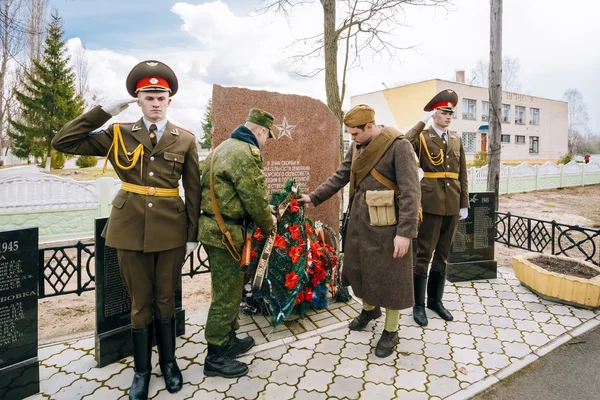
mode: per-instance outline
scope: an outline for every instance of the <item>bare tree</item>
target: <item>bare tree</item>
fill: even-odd
[[[297,40],[292,46],[303,44],[309,49],[291,58],[293,62],[303,65],[311,59],[323,60],[323,65],[304,73],[297,72],[303,76],[310,77],[325,72],[325,88],[328,107],[341,122],[343,119],[342,106],[346,93],[347,70],[361,65],[362,57],[370,56],[391,58],[396,56],[398,50],[408,49],[414,46],[401,47],[396,44],[393,36],[397,27],[405,25],[406,9],[413,7],[446,7],[450,0],[319,0],[323,11],[323,32],[314,36]],[[311,0],[267,0],[268,5],[262,11],[273,10],[287,15],[294,6],[309,3]],[[338,66],[338,59],[342,60],[342,65]]]
[[[490,41],[489,96],[490,104],[489,106],[490,112],[488,146],[488,163],[487,190],[495,193],[496,205],[496,210],[498,210],[499,202],[499,188],[501,153],[501,142],[500,142],[502,130],[501,123],[502,91],[503,87],[502,52],[502,29],[503,7],[503,0],[490,0]]]
[[[566,90],[562,97],[564,101],[568,102],[568,151],[574,153],[582,153],[587,151],[584,148],[585,140],[585,136],[588,132],[589,127],[588,126],[589,118],[586,104],[581,93],[576,88],[571,88]]]
[[[522,88],[519,75],[520,71],[520,61],[518,58],[502,57],[502,84],[503,90],[514,92],[519,92]],[[472,83],[484,87],[489,87],[489,63],[479,60],[475,67],[471,72],[472,77],[470,83]]]
[[[72,69],[75,74],[76,95],[80,97],[84,102],[84,109],[89,109],[101,103],[102,101],[102,97],[99,91],[90,87],[89,82],[89,75],[90,73],[86,49],[83,47],[79,47],[71,58],[72,65]]]
[[[31,67],[33,60],[39,60],[43,52],[43,46],[45,37],[44,30],[46,23],[48,4],[48,0],[29,0],[28,9],[28,29],[29,59],[28,70],[31,70]]]

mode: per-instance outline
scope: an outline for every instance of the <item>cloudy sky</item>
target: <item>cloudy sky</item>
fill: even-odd
[[[170,65],[178,74],[180,89],[171,106],[169,119],[199,134],[202,116],[214,84],[300,94],[325,100],[323,75],[304,79],[295,73],[321,64],[322,60],[313,60],[311,65],[290,65],[291,58],[303,48],[291,45],[295,41],[321,32],[323,19],[319,1],[294,9],[290,16],[254,12],[266,3],[259,0],[188,1],[156,0],[50,0],[51,7],[56,8],[63,19],[65,33],[71,51],[84,46],[89,62],[91,84],[108,101],[127,97],[124,84],[127,73],[137,62],[147,59],[158,59]],[[596,20],[600,5],[596,0],[504,0],[503,54],[520,60],[520,79],[523,93],[559,100],[567,88],[578,88],[587,103],[591,130],[600,133],[600,53],[597,48],[600,26]],[[438,9],[409,9],[401,18],[406,24],[395,29],[393,41],[400,46],[416,46],[415,50],[400,51],[395,59],[378,59],[366,53],[361,67],[350,70],[348,78],[348,92],[350,96],[407,83],[435,78],[452,79],[457,69],[466,69],[468,79],[479,59],[487,62],[489,55],[489,0],[454,0],[450,11]],[[122,120],[138,119],[140,114],[135,104],[118,117]]]

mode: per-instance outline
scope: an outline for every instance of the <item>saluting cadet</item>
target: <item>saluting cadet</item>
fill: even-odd
[[[65,125],[52,141],[53,148],[61,152],[80,155],[103,156],[112,164],[123,185],[113,201],[110,217],[102,235],[106,238],[106,245],[117,249],[122,280],[131,298],[131,320],[135,375],[129,393],[129,399],[146,399],[152,369],[151,352],[154,325],[159,353],[159,362],[167,390],[172,393],[181,390],[183,379],[175,358],[175,307],[174,292],[179,281],[184,257],[196,248],[200,197],[200,175],[195,137],[188,131],[173,124],[166,119],[166,111],[178,89],[176,74],[166,65],[154,59],[136,64],[126,79],[126,87],[131,98],[96,107]],[[136,101],[144,116],[135,123],[114,123],[105,129],[96,130]],[[181,178],[185,193],[185,203],[180,196],[178,183]]]
[[[429,112],[404,136],[411,142],[419,159],[420,166],[424,172],[424,178],[421,182],[421,199],[423,214],[423,220],[418,231],[416,261],[414,269],[414,282],[415,304],[413,308],[413,317],[416,323],[425,327],[428,323],[425,309],[425,288],[427,288],[427,307],[438,314],[443,320],[452,321],[454,316],[442,305],[446,274],[447,263],[458,220],[468,217],[468,181],[465,154],[460,136],[448,131],[458,98],[454,91],[448,89],[437,94],[423,109]],[[424,131],[425,123],[433,116],[433,125]],[[431,269],[427,280],[428,267],[433,254]]]

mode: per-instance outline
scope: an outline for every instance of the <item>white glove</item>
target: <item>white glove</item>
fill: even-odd
[[[426,124],[429,120],[436,112],[438,110],[434,110],[429,112],[425,113],[421,121]]]
[[[130,98],[126,99],[123,99],[112,102],[105,106],[101,107],[103,111],[112,116],[116,116],[117,115],[129,107],[129,103],[130,104],[138,100],[135,98]]]
[[[277,230],[277,216],[273,214],[272,213],[272,218],[274,230]]]
[[[424,172],[422,168],[418,168],[418,173],[419,181],[421,181],[422,180],[424,176]]]
[[[197,242],[187,242],[186,245],[186,255],[187,255],[191,253],[195,250],[199,243]]]
[[[463,220],[467,218],[468,216],[468,208],[461,208],[459,212],[459,220]]]

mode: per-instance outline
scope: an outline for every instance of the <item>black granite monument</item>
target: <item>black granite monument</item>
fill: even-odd
[[[496,200],[493,192],[469,193],[470,208],[468,217],[464,220],[459,221],[448,262],[447,273],[447,279],[452,282],[465,281],[481,279],[493,279],[497,277],[497,263],[494,259],[495,218]]]
[[[95,355],[97,366],[102,367],[117,361],[132,354],[131,329],[130,322],[131,300],[121,280],[116,249],[105,245],[105,240],[101,235],[108,218],[98,218],[95,223],[96,295],[96,320]],[[175,293],[177,334],[182,336],[185,332],[185,311],[182,307],[181,281]]]
[[[0,399],[22,399],[39,392],[38,333],[38,228],[26,228],[17,230],[0,231]]]

